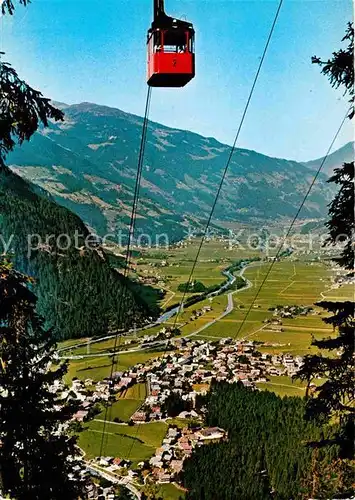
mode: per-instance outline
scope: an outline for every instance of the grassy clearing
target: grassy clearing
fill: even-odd
[[[60,342],[58,342],[58,349],[63,348],[69,347],[78,343],[82,342],[86,340],[89,340],[89,338],[83,338],[79,339],[70,339]]]
[[[125,391],[121,393],[118,395],[118,399],[126,400],[129,399],[133,399],[144,400],[146,397],[146,385],[142,383],[138,384],[136,384],[130,387]]]
[[[107,420],[113,422],[117,417],[121,421],[125,422],[129,421],[133,413],[138,409],[142,402],[141,400],[129,399],[124,399],[114,402],[109,408],[107,414]],[[106,414],[105,410],[95,417],[104,421]]]
[[[71,360],[68,373],[65,380],[69,381],[76,377],[82,380],[84,380],[91,377],[94,381],[98,381],[110,376],[112,363],[112,357],[106,356],[101,356],[103,357],[87,358],[79,360]],[[154,351],[144,351],[140,352],[133,352],[116,356],[117,362],[117,366],[115,366],[115,371],[124,371],[138,363],[143,363],[151,359],[158,357],[162,353]]]
[[[117,396],[117,401],[112,404],[109,409],[107,413],[104,411],[95,418],[100,419],[106,419],[110,421],[114,421],[116,417],[121,421],[125,422],[129,421],[133,413],[139,408],[146,397],[146,388],[145,384],[136,384],[125,391]]]
[[[193,384],[192,387],[196,392],[208,391],[210,387],[211,386],[207,383],[202,383],[198,384]]]
[[[159,489],[159,490],[158,494],[165,500],[177,500],[184,499],[185,497],[185,492],[177,487],[173,484],[162,484]]]
[[[312,331],[291,330],[286,328],[283,332],[260,331],[255,335],[255,339],[268,343],[279,344],[282,345],[274,347],[267,346],[259,348],[261,352],[272,352],[289,353],[295,355],[302,355],[314,353],[319,350],[311,346],[312,336]],[[331,328],[328,332],[320,333],[313,335],[317,338],[322,338],[331,335],[332,331]]]
[[[119,337],[117,341],[113,338],[97,342],[87,344],[71,350],[71,354],[75,355],[92,354],[99,354],[108,352],[113,351],[114,347],[118,350],[122,351],[130,349],[134,346],[134,343],[129,345],[124,343],[128,340],[133,340],[138,339],[146,335],[151,335],[158,332],[161,328],[161,326],[156,326],[149,329],[143,330],[138,330],[135,335],[126,335],[123,337]]]
[[[138,461],[144,460],[150,457],[154,454],[156,448],[160,446],[166,434],[167,426],[164,422],[154,422],[150,423],[132,426],[110,423],[106,423],[105,432],[105,440],[103,454],[106,456],[112,456]],[[88,458],[92,458],[100,454],[100,450],[103,426],[103,422],[98,422],[94,420],[87,425],[85,430],[79,435],[79,446],[85,451]]]
[[[269,376],[270,381],[263,383],[258,383],[257,387],[262,390],[267,390],[276,394],[282,397],[285,396],[297,396],[302,397],[305,395],[306,387],[305,383],[301,381],[292,379],[291,377],[285,376]]]
[[[354,296],[355,292],[354,285],[348,284],[336,289],[331,289],[324,292],[323,293],[324,297],[328,300],[335,300],[333,301],[342,300],[354,300]]]
[[[171,425],[175,425],[179,428],[182,429],[188,426],[189,420],[190,419],[185,419],[176,417],[174,418],[168,418],[166,421],[166,423]]]
[[[266,331],[263,323],[264,319],[272,317],[272,312],[267,309],[279,305],[312,305],[321,298],[320,294],[330,283],[331,272],[325,265],[318,263],[312,265],[302,262],[283,261],[275,263],[273,268],[254,304],[253,308],[247,316],[247,312],[261,284],[270,265],[270,263],[248,268],[245,272],[245,276],[253,285],[250,289],[242,290],[233,296],[235,307],[233,312],[203,332],[203,337],[207,339],[217,337],[246,337],[261,341],[286,344],[283,348],[273,350],[277,352],[291,352],[295,354],[304,354],[308,352],[312,333],[321,336],[327,336],[332,334],[332,329],[322,322],[323,314],[298,317],[294,319],[284,319],[282,327],[286,331],[278,333]],[[240,326],[244,320],[244,324],[240,332]]]
[[[200,240],[194,240],[187,242],[186,248],[165,249],[151,249],[141,252],[142,256],[136,260],[137,271],[141,277],[155,277],[166,282],[163,288],[167,290],[167,294],[161,302],[160,306],[165,307],[181,300],[183,294],[177,290],[179,284],[187,282],[190,273],[192,264],[196,255]],[[251,257],[260,255],[258,251],[234,249],[229,248],[228,242],[214,241],[205,241],[200,254],[197,266],[193,275],[193,279],[203,282],[206,286],[222,283],[226,278],[220,272],[237,259]],[[163,259],[169,264],[163,267],[161,265]]]

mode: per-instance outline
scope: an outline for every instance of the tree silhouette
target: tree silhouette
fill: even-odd
[[[1,11],[2,15],[5,15],[7,13],[11,15],[13,15],[15,8],[15,6],[12,0],[3,0],[1,6]],[[18,3],[23,5],[24,6],[28,5],[30,2],[31,4],[30,0],[18,0]]]
[[[34,89],[19,77],[15,69],[7,62],[1,61],[1,57],[5,54],[0,51],[0,160],[4,160],[7,153],[12,150],[17,143],[21,144],[24,140],[28,140],[38,128],[41,123],[48,127],[48,119],[63,120],[64,115],[62,111],[51,105],[48,98],[43,97],[42,93]],[[12,0],[4,0],[1,5],[1,11],[2,15],[8,14],[13,15],[16,6]],[[19,3],[26,7],[30,2],[30,0],[19,0]]]
[[[320,349],[329,351],[332,355],[328,356],[320,354],[306,356],[301,370],[298,377],[310,383],[314,378],[321,377],[327,380],[315,389],[315,393],[308,399],[307,408],[307,417],[318,419],[324,422],[334,421],[340,424],[340,430],[332,441],[324,439],[312,445],[322,446],[334,443],[338,444],[340,449],[340,458],[353,457],[353,428],[355,410],[354,403],[354,330],[355,326],[354,315],[354,302],[349,301],[339,302],[322,301],[317,304],[327,310],[331,315],[323,320],[327,323],[331,324],[338,334],[335,338],[331,338],[320,340],[313,340],[312,344]],[[330,205],[329,210],[330,219],[326,224],[329,231],[329,236],[326,245],[336,245],[342,241],[346,241],[339,257],[334,260],[353,275],[354,263],[354,162],[350,162],[337,169],[329,181],[338,185],[340,189]],[[314,57],[312,61],[322,66],[322,73],[326,75],[334,87],[344,87],[344,94],[350,96],[351,108],[349,114],[350,120],[354,115],[354,88],[353,49],[354,33],[353,24],[349,22],[344,39],[349,42],[347,49],[334,52],[332,59],[324,62]]]
[[[82,465],[75,438],[70,431],[70,420],[77,409],[76,403],[66,402],[54,389],[56,384],[60,385],[67,368],[67,364],[61,364],[55,369],[49,369],[54,357],[55,345],[49,332],[44,329],[42,319],[35,313],[36,297],[29,288],[32,280],[13,270],[11,264],[4,262],[0,264],[0,437],[1,444],[0,455],[0,482],[2,492],[18,500],[53,499],[77,499],[82,493],[85,481],[81,477]]]
[[[82,466],[76,445],[76,438],[71,434],[70,421],[77,407],[61,399],[54,389],[55,384],[60,384],[67,369],[67,364],[61,364],[55,369],[50,368],[54,358],[55,346],[51,332],[44,330],[43,321],[35,312],[37,299],[32,291],[33,280],[13,270],[9,262],[0,260],[0,483],[1,493],[20,500],[55,499],[76,499],[82,496],[85,481],[81,475]],[[22,80],[9,64],[0,60],[0,174],[6,176],[8,172],[4,165],[5,156],[17,144],[29,139],[42,123],[45,127],[50,119],[61,120],[64,114],[50,104],[49,100]],[[5,0],[1,6],[2,15],[13,14],[15,7],[13,0]],[[27,6],[29,0],[19,0],[20,4]]]
[[[331,84],[334,88],[344,88],[344,95],[347,94],[350,96],[349,102],[353,105],[354,101],[354,30],[353,23],[348,22],[346,33],[342,40],[348,42],[346,49],[342,49],[332,54],[332,58],[326,61],[322,61],[319,57],[315,56],[312,57],[312,63],[319,64],[322,68],[322,73],[328,77]],[[352,105],[348,118],[352,119],[354,115],[354,110]]]
[[[59,110],[50,104],[49,99],[43,97],[40,92],[32,88],[26,83],[20,79],[16,71],[6,62],[0,61],[0,87],[1,91],[0,104],[0,159],[4,160],[7,153],[13,149],[17,141],[20,145],[25,140],[29,140],[33,133],[37,130],[40,123],[47,127],[49,119],[59,120],[63,120],[63,112]]]

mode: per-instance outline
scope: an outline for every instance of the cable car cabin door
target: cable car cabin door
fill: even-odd
[[[157,29],[148,31],[148,85],[155,87],[184,87],[195,75],[194,36],[193,30],[172,28],[172,29]]]

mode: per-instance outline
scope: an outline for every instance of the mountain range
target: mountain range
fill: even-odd
[[[331,176],[335,168],[339,167],[342,163],[346,162],[350,162],[354,160],[354,142],[349,142],[339,149],[332,153],[328,155],[325,162],[322,170],[326,175]],[[317,170],[324,157],[304,163],[305,166],[313,170]]]
[[[56,104],[65,111],[65,122],[51,123],[49,128],[39,130],[31,139],[8,156],[7,163],[15,173],[44,189],[57,202],[77,214],[89,228],[101,235],[125,230],[129,224],[143,119],[132,114],[117,109],[85,102],[76,105]],[[149,122],[137,218],[137,233],[158,234],[166,233],[171,240],[181,239],[189,227],[195,229],[202,227],[210,211],[231,148],[210,137]],[[320,160],[303,163],[290,160],[269,157],[251,150],[236,148],[214,214],[213,225],[220,226],[229,221],[254,222],[291,218],[295,214]],[[321,173],[300,215],[303,219],[324,217],[334,188],[326,182],[329,172],[348,158],[354,146],[350,143],[330,156],[329,169]]]

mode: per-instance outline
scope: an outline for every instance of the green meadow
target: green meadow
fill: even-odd
[[[285,396],[304,396],[306,391],[306,386],[304,382],[297,380],[291,378],[287,376],[270,376],[267,378],[271,379],[268,382],[258,383],[257,386],[260,390],[267,390],[273,392],[282,397]]]
[[[109,407],[107,412],[107,414],[105,410],[100,414],[96,416],[96,419],[105,419],[109,421],[113,421],[117,418],[124,422],[128,422],[133,414],[142,404],[146,397],[146,388],[145,384],[136,384],[117,396],[117,400]]]
[[[180,500],[185,498],[185,493],[184,491],[173,484],[169,483],[170,484],[164,484],[160,485],[158,494],[161,495],[164,500]]]
[[[179,284],[187,282],[190,275],[191,269],[199,248],[200,240],[192,240],[185,243],[187,246],[183,248],[142,250],[141,257],[136,260],[136,270],[139,275],[146,278],[155,276],[165,281],[164,289],[168,292],[160,304],[162,308],[180,301],[184,293],[177,290]],[[226,279],[220,272],[239,259],[260,256],[260,251],[251,249],[243,250],[236,248],[230,248],[227,241],[206,240],[203,244],[193,276],[194,280],[200,281],[207,287],[221,283]],[[161,263],[164,259],[168,264],[161,268]],[[185,294],[188,297],[192,294]]]
[[[150,458],[161,444],[166,434],[167,426],[164,422],[155,422],[131,426],[107,422],[105,426],[104,437],[103,455],[117,457],[131,460],[137,462]],[[85,425],[85,429],[79,436],[79,446],[83,449],[86,454],[87,458],[93,458],[100,455],[100,450],[104,423],[94,420]]]
[[[318,338],[332,334],[332,329],[321,320],[327,315],[319,308],[315,308],[315,313],[290,319],[283,318],[282,332],[274,332],[262,321],[273,316],[269,308],[279,305],[299,305],[312,306],[316,302],[324,299],[352,299],[353,287],[349,285],[336,289],[331,289],[332,270],[322,262],[310,262],[288,258],[279,262],[275,262],[265,282],[265,278],[271,266],[270,262],[256,263],[246,269],[244,276],[253,286],[233,293],[234,308],[232,312],[197,334],[197,338],[201,338],[213,340],[225,337],[253,339],[280,345],[266,348],[273,352],[289,352],[295,354],[304,354],[315,350],[310,348],[312,334]],[[177,302],[179,293],[174,292],[179,283],[187,281],[192,263],[192,257],[197,249],[197,242],[193,242],[185,248],[166,251],[151,251],[141,267],[166,275],[173,276],[173,285],[169,292],[170,304]],[[180,313],[178,318],[173,317],[166,324],[171,325],[177,323],[181,328],[181,336],[190,335],[217,319],[227,308],[227,293],[184,308]],[[235,252],[225,248],[226,242],[206,242],[203,249],[193,277],[202,281],[218,279],[221,283],[224,279],[221,271],[233,261],[244,256],[239,251]],[[97,379],[107,376],[112,357],[97,357],[71,361],[69,378],[74,376]],[[108,353],[114,348],[115,338],[73,349],[72,354],[101,353]],[[154,357],[153,353],[145,351],[141,352],[118,355],[119,370],[126,369],[134,364]],[[157,255],[156,261],[166,260],[171,263],[179,262],[178,266],[156,268],[147,266],[146,262],[152,260]],[[210,305],[212,310],[191,321],[192,312],[206,305]],[[124,346],[125,340],[136,337],[130,336],[119,339],[117,345],[120,350],[129,350],[133,346]],[[137,337],[156,333],[162,327],[158,326],[137,333]],[[260,293],[259,287],[264,282]],[[253,306],[248,313],[253,300]]]
[[[98,381],[110,376],[112,363],[112,356],[102,356],[98,357],[93,357],[76,360],[70,360],[69,366],[69,370],[66,376],[67,381],[71,380],[75,377],[82,380],[89,378]],[[133,366],[139,363],[143,363],[151,359],[157,358],[162,353],[155,351],[141,351],[115,355],[115,360],[118,360],[114,367],[114,371],[124,371]]]

